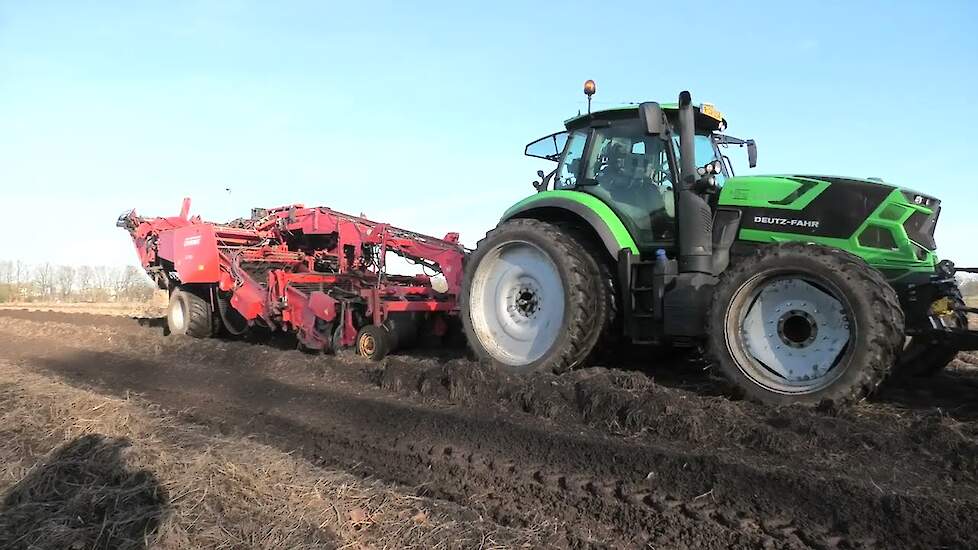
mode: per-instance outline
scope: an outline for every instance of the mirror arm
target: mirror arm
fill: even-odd
[[[538,176],[542,179],[539,181],[533,181],[532,184],[535,190],[538,192],[546,191],[553,177],[556,173],[558,169],[555,169],[548,174],[544,175],[542,170],[538,170]]]
[[[730,177],[734,177],[735,175],[732,163],[728,155],[722,155],[723,160],[726,168],[730,175]]]

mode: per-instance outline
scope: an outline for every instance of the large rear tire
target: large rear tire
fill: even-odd
[[[842,404],[859,400],[873,392],[887,375],[900,353],[903,342],[903,313],[896,293],[879,272],[857,257],[839,249],[817,245],[792,243],[759,247],[755,254],[731,266],[721,277],[715,291],[709,314],[708,347],[711,358],[720,371],[751,399],[777,405],[794,403],[815,404],[827,401]]]
[[[209,302],[193,293],[182,289],[172,291],[167,312],[167,321],[169,329],[172,334],[185,335],[197,338],[207,338],[212,336],[214,332],[214,322],[212,309]]]
[[[460,299],[461,317],[467,340],[476,356],[515,373],[546,371],[560,373],[581,366],[587,362],[606,327],[610,313],[611,296],[590,242],[573,237],[571,233],[557,225],[533,219],[514,219],[502,223],[487,234],[467,261]]]

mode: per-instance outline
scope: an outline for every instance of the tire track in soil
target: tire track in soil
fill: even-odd
[[[419,488],[422,494],[457,502],[506,526],[539,526],[554,533],[552,544],[570,547],[628,547],[633,546],[719,548],[819,548],[977,546],[978,540],[969,527],[978,517],[974,499],[952,503],[938,493],[922,495],[879,490],[851,475],[830,477],[792,468],[792,460],[753,465],[736,449],[691,450],[666,440],[610,436],[572,419],[564,423],[483,402],[460,406],[443,399],[419,399],[403,393],[419,383],[410,376],[428,368],[424,362],[402,371],[398,391],[383,391],[374,383],[387,372],[362,363],[313,359],[238,342],[193,341],[161,337],[158,331],[116,321],[105,326],[87,316],[22,314],[4,317],[22,320],[22,330],[10,331],[10,323],[0,326],[7,338],[0,355],[38,365],[73,382],[118,394],[134,391],[170,410],[183,410],[186,420],[217,426],[228,432],[250,434],[319,463]],[[100,326],[101,334],[80,346],[58,342],[58,336],[76,343],[85,326]],[[313,365],[328,363],[326,373],[317,373]]]

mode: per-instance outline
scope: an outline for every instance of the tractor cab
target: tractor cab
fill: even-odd
[[[565,121],[566,130],[540,138],[526,146],[525,155],[557,162],[557,167],[549,174],[539,174],[542,180],[534,184],[538,191],[555,190],[573,190],[593,195],[609,206],[624,223],[640,249],[673,248],[676,243],[676,190],[679,179],[681,157],[678,132],[649,133],[639,105],[629,105],[578,116]],[[720,148],[732,145],[748,145],[752,161],[757,156],[753,141],[735,138],[719,133],[726,125],[721,115],[711,104],[694,106],[695,129],[694,154],[697,164],[714,172],[715,185],[719,188],[727,177],[733,176],[733,169],[729,159]],[[678,104],[664,104],[660,106],[669,128],[677,126]]]

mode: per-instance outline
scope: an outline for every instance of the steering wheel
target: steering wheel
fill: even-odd
[[[671,175],[666,171],[659,169],[653,169],[651,176],[651,179],[655,184],[660,185],[666,181],[670,181]]]

